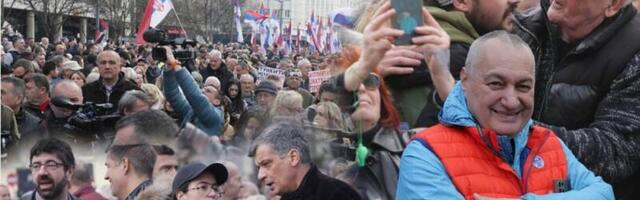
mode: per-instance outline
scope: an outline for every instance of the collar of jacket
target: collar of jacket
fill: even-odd
[[[152,182],[151,180],[146,180],[141,183],[132,191],[129,194],[125,199],[126,200],[133,200],[143,191],[149,186],[153,183]]]
[[[508,153],[515,153],[512,165],[517,172],[520,166],[519,161],[520,155],[525,148],[528,140],[529,132],[533,125],[533,120],[529,119],[527,123],[520,131],[520,132],[513,136],[502,135],[498,134],[488,134],[493,131],[486,129],[482,129],[468,107],[467,101],[460,82],[459,80],[449,94],[439,115],[440,124],[441,123],[446,126],[456,126],[468,128],[475,128],[479,131],[483,131],[488,138],[488,141],[499,141],[499,150],[510,149],[510,140],[513,139],[516,148]]]
[[[595,29],[581,41],[576,46],[572,53],[580,54],[599,49],[610,41],[616,32],[636,16],[637,12],[633,5],[627,5],[620,10],[616,15],[606,19]],[[550,22],[546,14],[551,5],[550,0],[541,0],[540,3],[543,13],[545,13],[544,17],[548,27],[552,41],[560,41],[560,30],[558,26]]]
[[[281,199],[303,199],[306,197],[310,197],[314,195],[315,195],[313,189],[317,188],[318,183],[320,174],[321,174],[315,165],[312,164],[309,170],[305,175],[301,183],[295,191],[288,193],[284,194]]]
[[[126,80],[124,72],[120,72],[118,75],[118,80],[114,85],[112,88],[112,90],[115,90],[121,86]],[[98,81],[97,79],[97,83],[99,84],[101,90],[105,90],[106,88],[106,87],[103,82],[103,79],[101,78],[100,77]]]
[[[440,25],[449,35],[452,42],[460,42],[470,44],[479,37],[479,35],[473,26],[466,17],[464,13],[459,11],[447,11],[437,7],[428,6],[427,9],[433,16]]]
[[[402,143],[399,139],[398,134],[394,129],[382,127],[380,124],[376,127],[379,127],[376,132],[371,143],[380,147],[386,151],[399,154],[402,153],[403,149]]]

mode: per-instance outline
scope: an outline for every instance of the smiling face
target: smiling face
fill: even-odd
[[[611,5],[611,0],[551,0],[551,7],[548,9],[547,14],[549,21],[559,26],[562,40],[571,44],[576,43],[583,39],[602,23],[606,17],[605,10]]]
[[[533,102],[534,92],[534,62],[532,54],[530,50],[523,48],[518,48],[502,44],[500,40],[490,39],[484,43],[485,47],[479,47],[486,51],[480,50],[477,60],[472,68],[466,67],[461,74],[461,78],[462,84],[469,109],[483,128],[488,128],[493,130],[500,134],[512,135],[518,133],[525,125],[532,116],[534,106]],[[487,49],[492,49],[490,54]]]
[[[119,160],[108,155],[105,163],[106,171],[104,179],[108,181],[110,185],[113,195],[120,198],[124,198],[127,194],[126,187],[127,182],[125,172],[126,172],[125,168],[125,164],[123,160]]]
[[[381,115],[381,99],[380,92],[379,88],[369,88],[364,86],[364,84],[361,84],[357,92],[358,96],[358,101],[359,103],[357,108],[351,116],[354,121],[358,121],[361,120],[367,122],[376,122],[380,119]]]
[[[49,153],[41,153],[41,154],[33,156],[31,163],[31,174],[36,185],[36,190],[40,196],[46,199],[52,199],[57,198],[66,193],[72,173],[72,169],[65,169],[63,166],[62,162],[55,154]]]

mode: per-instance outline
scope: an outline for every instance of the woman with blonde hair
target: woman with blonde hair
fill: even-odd
[[[346,130],[345,122],[341,111],[339,106],[332,102],[319,102],[316,107],[316,113],[313,122],[314,127],[323,129],[338,130]]]
[[[139,88],[141,88],[143,92],[149,96],[152,100],[153,104],[152,103],[151,109],[162,110],[165,100],[165,98],[163,94],[157,86],[153,84],[145,83]]]
[[[303,110],[303,100],[302,96],[298,93],[294,91],[278,91],[276,98],[270,112],[272,119],[278,117],[297,117],[302,114]]]

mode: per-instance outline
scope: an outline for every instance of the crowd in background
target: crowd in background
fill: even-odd
[[[80,42],[75,37],[26,39],[18,33],[5,33],[2,38],[2,178],[28,166],[34,183],[28,188],[0,185],[0,200],[6,195],[23,198],[136,199],[195,199],[194,191],[215,199],[307,199],[307,195],[332,199],[367,199],[426,198],[430,192],[446,191],[463,195],[454,197],[484,199],[461,189],[455,174],[433,172],[433,180],[452,179],[454,188],[442,188],[412,179],[413,166],[433,162],[443,165],[442,170],[453,170],[444,162],[437,145],[423,145],[434,138],[417,133],[433,131],[433,127],[486,127],[485,116],[477,115],[474,102],[465,102],[470,89],[462,89],[458,80],[466,81],[471,59],[481,59],[471,45],[485,35],[507,41],[512,36],[532,50],[535,84],[517,86],[516,91],[526,90],[531,97],[522,110],[530,110],[525,127],[543,127],[556,134],[571,165],[563,169],[571,178],[577,168],[584,176],[571,182],[573,189],[607,198],[631,199],[638,195],[633,186],[639,182],[640,150],[640,110],[636,101],[640,84],[640,41],[637,36],[640,19],[630,0],[615,0],[606,8],[594,1],[577,6],[578,1],[542,0],[532,9],[515,10],[520,1],[425,1],[425,25],[416,29],[417,34],[428,36],[413,38],[414,46],[391,45],[387,38],[402,36],[402,32],[382,26],[393,14],[385,0],[369,1],[363,6],[359,20],[340,53],[326,55],[305,47],[287,55],[277,48],[235,43],[196,44],[180,46],[137,45],[126,41],[111,41],[107,43]],[[508,149],[523,149],[515,138],[495,138],[484,143],[503,145]],[[328,70],[331,75],[314,90],[310,72]],[[514,166],[513,161],[526,158],[504,156],[506,149],[493,154]],[[431,151],[431,160],[409,160],[421,151]],[[450,115],[467,109],[469,121],[462,126],[459,117]],[[194,52],[194,59],[175,58],[179,51]],[[280,69],[284,75],[264,74],[266,68]],[[155,60],[152,51],[164,50],[164,60]],[[490,35],[497,30],[507,30],[515,35]],[[574,8],[590,8],[557,13],[551,11]],[[419,186],[432,186],[439,191],[420,190]],[[586,19],[598,19],[596,24],[580,23]],[[499,83],[491,82],[489,88],[503,88]],[[492,107],[490,113],[501,113],[500,109]],[[622,51],[620,45],[630,46]]]

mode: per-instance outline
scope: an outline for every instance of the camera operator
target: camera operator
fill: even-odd
[[[118,103],[125,92],[129,90],[141,90],[131,81],[126,79],[121,71],[121,67],[123,66],[122,60],[118,53],[108,50],[110,51],[104,51],[98,54],[97,59],[97,65],[100,76],[99,80],[88,84],[82,87],[82,92],[85,96],[84,102],[92,102],[97,104],[110,103],[113,105],[118,105]],[[106,112],[106,114],[111,114],[116,112],[117,110],[116,106]]]
[[[78,129],[73,129],[67,126],[66,126],[70,117],[74,114],[74,110],[57,106],[51,101],[49,107],[44,113],[45,117],[42,125],[46,128],[49,136],[61,139],[73,144],[87,144],[96,140],[96,132],[83,131]],[[51,96],[54,97],[62,97],[73,104],[81,104],[83,101],[83,94],[81,88],[74,82],[70,80],[62,80],[53,86]]]

